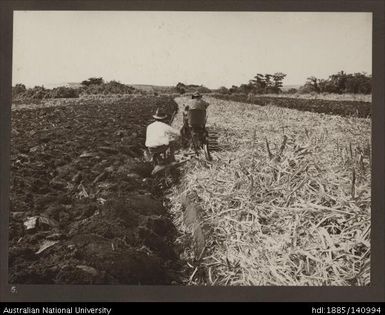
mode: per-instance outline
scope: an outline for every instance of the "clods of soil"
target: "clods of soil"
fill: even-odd
[[[170,116],[178,107],[170,97],[142,97],[117,99],[109,105],[95,100],[91,103],[53,107],[17,110],[12,113],[11,166],[11,201],[9,243],[9,282],[16,284],[167,284],[178,283],[178,256],[174,247],[176,231],[160,197],[152,193],[156,188],[157,182],[149,179],[153,167],[142,160],[145,138],[145,129],[157,107],[162,106]]]

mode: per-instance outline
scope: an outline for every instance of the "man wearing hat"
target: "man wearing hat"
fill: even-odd
[[[187,125],[190,127],[193,134],[205,130],[206,120],[207,122],[207,116],[206,111],[209,104],[202,99],[202,95],[198,92],[192,94],[191,99],[186,102],[183,115],[184,127],[182,127],[182,132],[186,134],[188,133],[186,126]]]
[[[180,136],[180,132],[176,129],[173,128],[165,122],[167,115],[159,107],[153,117],[156,120],[148,126],[146,132],[146,139],[145,146],[149,148],[150,152],[155,156],[160,153],[165,151],[170,148],[172,158],[174,155],[174,148],[171,142]]]
[[[195,127],[195,125],[199,125],[204,126],[206,123],[207,118],[206,115],[206,111],[209,104],[203,100],[202,101],[202,96],[199,92],[195,92],[194,94],[193,92],[191,99],[186,102],[185,107],[185,113],[184,118],[185,116],[188,121],[188,122],[191,127]]]
[[[190,101],[187,106],[189,107],[189,110],[194,110],[194,109],[206,111],[208,106],[209,106],[209,103],[208,103],[203,100],[202,99],[202,95],[197,91],[193,93]]]

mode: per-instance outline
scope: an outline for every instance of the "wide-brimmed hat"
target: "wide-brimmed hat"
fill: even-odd
[[[157,119],[162,120],[166,118],[167,118],[167,114],[166,114],[161,110],[163,109],[157,108],[156,112],[153,116],[153,118]]]
[[[196,98],[198,97],[202,97],[202,95],[197,91],[193,93],[192,96]]]

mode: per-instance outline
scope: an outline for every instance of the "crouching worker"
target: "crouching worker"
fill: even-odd
[[[175,151],[175,140],[179,138],[180,134],[178,130],[173,128],[165,122],[168,116],[158,108],[154,116],[152,117],[156,120],[148,126],[146,132],[146,140],[145,145],[148,149],[156,165],[165,164],[170,161],[175,161],[174,153]],[[167,152],[168,148],[170,153],[169,161],[167,161]]]

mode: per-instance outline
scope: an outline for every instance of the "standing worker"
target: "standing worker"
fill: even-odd
[[[207,120],[207,107],[210,105],[202,99],[202,95],[198,92],[195,92],[192,96],[190,100],[187,101],[187,104],[185,104],[183,115],[183,125],[181,133],[187,133],[187,124],[191,128],[193,132],[196,132],[203,128],[205,131],[205,127]]]
[[[208,103],[202,99],[202,95],[198,92],[194,92],[196,93],[193,93],[191,99],[187,105],[189,110],[199,110],[204,112],[206,118],[206,112],[209,105],[209,103]],[[206,119],[205,122],[206,124]]]
[[[201,133],[206,133],[207,111],[207,107],[210,105],[202,99],[202,95],[198,92],[195,92],[185,106],[183,116],[183,126],[181,132],[185,138],[194,137]],[[192,130],[190,135],[189,130]]]

